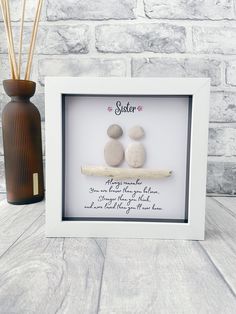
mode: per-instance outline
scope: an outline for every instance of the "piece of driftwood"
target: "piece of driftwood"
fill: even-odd
[[[171,176],[172,172],[173,171],[165,170],[148,169],[142,168],[117,168],[102,166],[82,166],[81,169],[81,173],[85,175],[92,176],[113,177],[111,178],[118,179],[134,179],[138,178],[143,179],[159,179]]]

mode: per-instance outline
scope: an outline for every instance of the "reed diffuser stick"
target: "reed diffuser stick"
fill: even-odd
[[[10,68],[12,79],[20,79],[21,75],[22,59],[22,50],[23,44],[24,26],[25,14],[26,0],[22,0],[21,17],[20,31],[19,46],[18,60],[18,64],[17,64],[15,51],[14,46],[12,27],[11,23],[10,10],[9,0],[0,0],[0,4],[6,33],[8,53]],[[41,12],[43,0],[38,0],[34,22],[32,32],[27,62],[25,76],[25,80],[29,80],[31,71],[34,52],[36,40]]]
[[[13,65],[12,63],[10,54],[8,53],[9,64],[10,66],[11,75],[12,79],[16,79],[14,72]]]
[[[29,81],[30,75],[32,64],[33,56],[34,52],[36,39],[38,28],[41,11],[43,0],[38,0],[38,2],[35,19],[34,22],[32,34],[31,39],[30,47],[29,52],[26,69],[25,79]]]
[[[13,78],[16,79],[16,72],[13,65],[13,52],[11,48],[10,37],[10,33],[9,24],[6,11],[6,1],[4,0],[4,7],[5,13],[4,11],[5,17],[5,23],[7,39],[8,43],[9,59],[11,71],[13,75]]]
[[[6,34],[7,42],[8,51],[9,61],[11,73],[12,79],[15,79],[17,75],[16,70],[13,65],[13,53],[10,40],[10,33],[8,19],[7,15],[6,2],[5,0],[1,0],[1,9],[4,22]]]
[[[11,22],[10,13],[9,0],[5,0],[5,4],[7,20],[8,28],[9,32],[9,36],[10,42],[12,53],[12,60],[14,71],[16,75],[17,80],[18,78],[17,67],[15,53],[14,47],[13,36]]]
[[[23,34],[24,23],[25,9],[26,0],[22,0],[22,5],[21,18],[20,35],[19,51],[18,62],[18,74],[20,80],[21,74],[21,66],[22,50]]]
[[[0,0],[1,10],[3,18],[6,34],[7,42],[9,42],[8,31],[6,21],[5,6],[3,0]],[[10,66],[12,79],[14,79],[13,67],[12,66],[10,53],[9,44],[7,44],[8,52],[9,64]]]

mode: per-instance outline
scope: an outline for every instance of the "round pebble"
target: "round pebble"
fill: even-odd
[[[129,137],[134,140],[139,140],[144,137],[145,132],[144,131],[142,127],[140,126],[135,126],[131,128],[128,133]]]
[[[132,143],[130,144],[129,144],[125,152],[125,157],[126,161],[130,167],[137,168],[142,167],[144,163],[146,158],[146,154],[144,146],[140,143]]]
[[[107,133],[109,137],[116,139],[122,136],[123,132],[122,128],[118,125],[117,124],[113,124],[109,126],[107,130]]]
[[[123,161],[124,157],[124,150],[122,145],[119,141],[115,140],[110,140],[110,141],[106,143],[104,150],[104,156],[106,163],[110,166],[118,166]]]

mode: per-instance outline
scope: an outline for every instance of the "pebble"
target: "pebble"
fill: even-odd
[[[135,126],[131,128],[128,132],[129,137],[134,140],[139,140],[144,137],[145,132],[144,131],[142,127],[140,126]]]
[[[107,130],[107,132],[108,136],[114,139],[116,139],[122,136],[123,132],[122,128],[118,125],[117,124],[113,124],[109,126]]]
[[[146,158],[146,154],[144,146],[140,143],[132,143],[130,144],[129,144],[125,152],[125,157],[126,161],[130,167],[137,168],[142,167],[144,163]]]
[[[124,150],[122,145],[119,141],[115,140],[111,140],[107,142],[104,148],[104,156],[106,163],[110,166],[116,166],[120,165],[124,158]]]

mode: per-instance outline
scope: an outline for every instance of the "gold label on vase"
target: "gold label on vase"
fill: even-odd
[[[38,177],[38,173],[33,173],[33,195],[37,195],[39,194],[39,190]]]

